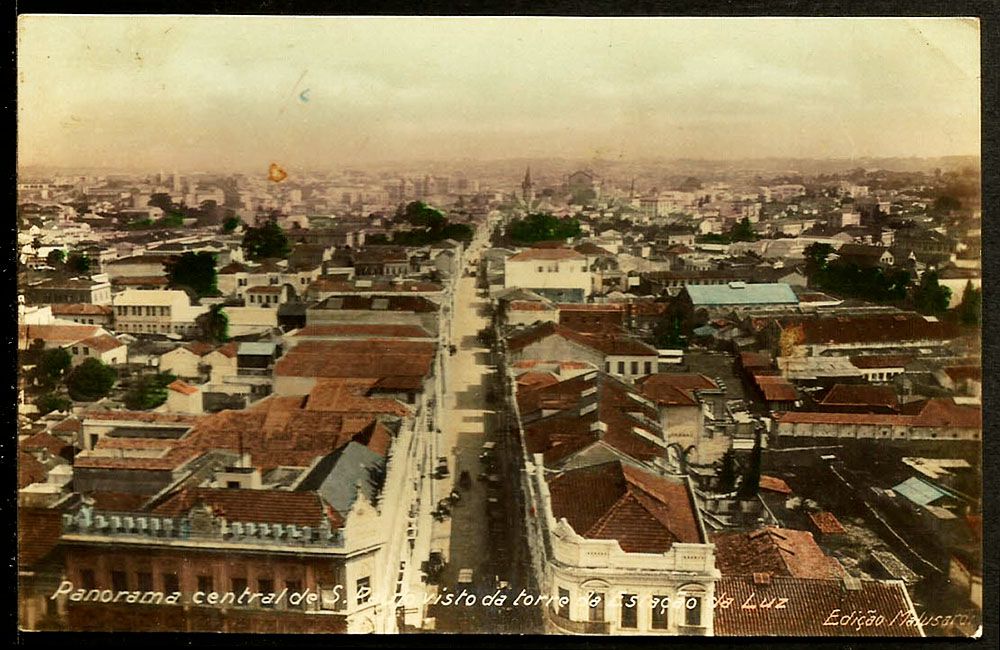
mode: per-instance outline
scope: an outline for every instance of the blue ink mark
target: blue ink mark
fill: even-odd
[[[309,87],[301,92],[299,96],[300,100],[304,102],[308,102],[309,101],[308,94],[310,91]]]

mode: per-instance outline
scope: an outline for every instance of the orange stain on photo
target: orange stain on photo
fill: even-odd
[[[268,174],[269,181],[280,182],[286,179],[288,175],[286,171],[276,163],[271,163],[269,167]]]

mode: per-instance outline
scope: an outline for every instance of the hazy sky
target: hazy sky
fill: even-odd
[[[290,168],[415,159],[546,157],[594,158],[689,157],[693,158],[923,156],[980,153],[979,24],[973,19],[755,19],[365,18],[126,16],[21,16],[19,23],[19,153],[21,165],[39,164],[192,169],[230,169],[266,166],[272,159]]]

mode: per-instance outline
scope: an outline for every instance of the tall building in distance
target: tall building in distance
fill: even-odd
[[[528,166],[521,186],[522,188],[522,199],[527,209],[529,209],[534,202],[535,196],[534,184],[531,178],[530,170],[530,166]]]

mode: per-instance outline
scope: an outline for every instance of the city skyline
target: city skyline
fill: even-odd
[[[275,159],[291,170],[335,165],[451,159],[501,159],[558,156],[582,159],[696,158],[701,159],[924,157],[977,155],[979,150],[979,25],[975,19],[659,19],[198,17],[176,16],[21,16],[18,37],[19,165],[185,169],[254,168]]]

